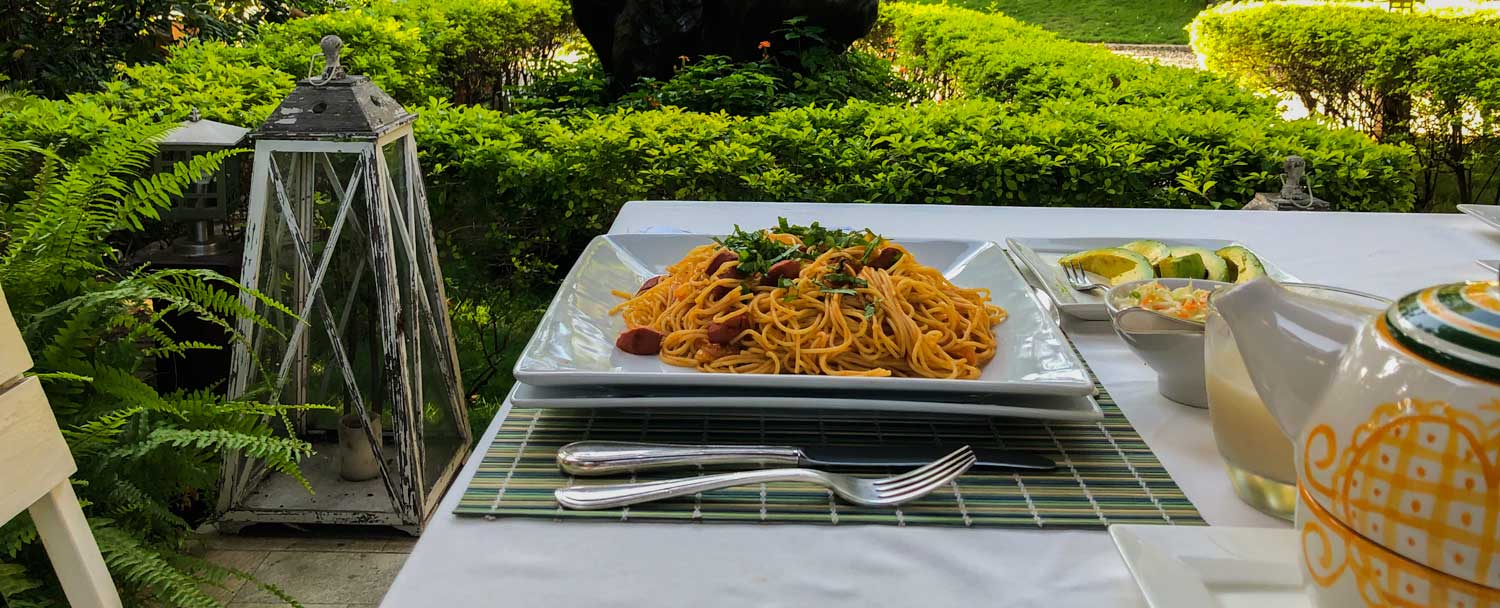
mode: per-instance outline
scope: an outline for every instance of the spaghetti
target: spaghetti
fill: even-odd
[[[637,293],[614,292],[625,300],[609,312],[622,315],[627,327],[616,346],[633,354],[655,354],[668,364],[724,373],[804,374],[974,379],[981,375],[981,367],[995,356],[997,343],[992,327],[1006,320],[1006,311],[989,303],[989,290],[958,288],[938,271],[915,261],[905,248],[866,231],[850,232],[788,225],[783,218],[776,229],[735,233],[713,244],[696,247],[662,276],[649,279]]]

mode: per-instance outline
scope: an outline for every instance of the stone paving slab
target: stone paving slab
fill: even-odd
[[[246,571],[262,582],[274,585],[299,601],[307,608],[376,608],[416,542],[416,538],[391,529],[355,527],[320,527],[254,526],[237,535],[220,535],[208,527],[193,542],[199,555],[214,563]],[[231,608],[265,608],[285,606],[272,595],[255,585],[232,579],[222,588],[207,588],[208,593]]]

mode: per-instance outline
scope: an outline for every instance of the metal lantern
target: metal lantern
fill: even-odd
[[[173,248],[177,254],[188,256],[207,256],[222,253],[224,248],[214,235],[214,223],[228,220],[232,206],[240,192],[239,185],[241,171],[240,158],[233,156],[225,160],[217,171],[204,175],[173,201],[173,207],[162,215],[164,220],[192,222],[192,234],[176,241]],[[203,119],[194,107],[189,118],[164,136],[158,143],[159,152],[153,161],[155,172],[169,171],[175,164],[187,161],[198,155],[239,147],[249,130],[238,126]]]
[[[445,296],[411,124],[417,118],[365,77],[346,75],[337,58],[343,42],[331,35],[321,41],[328,65],[320,77],[302,80],[252,138],[255,144],[241,283],[289,306],[296,318],[261,304],[247,292],[240,298],[275,326],[269,329],[244,319],[238,329],[249,339],[235,351],[229,394],[265,402],[326,404],[338,411],[309,411],[291,421],[291,430],[314,444],[317,454],[302,464],[314,494],[286,475],[271,475],[253,459],[236,456],[225,462],[219,506],[221,529],[231,530],[253,522],[325,523],[393,525],[417,533],[467,454],[470,434]]]

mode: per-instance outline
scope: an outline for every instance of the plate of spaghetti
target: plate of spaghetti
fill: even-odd
[[[746,230],[738,228],[723,236],[663,234],[608,235],[595,238],[572,269],[514,370],[518,380],[537,386],[633,385],[918,390],[1029,394],[1088,395],[1094,389],[1084,367],[1000,247],[985,241],[886,238],[871,231],[792,225],[783,219],[775,227]]]

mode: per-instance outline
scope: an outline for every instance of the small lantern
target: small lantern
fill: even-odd
[[[214,234],[215,223],[228,220],[232,206],[240,192],[239,185],[241,172],[240,159],[232,155],[214,172],[203,176],[173,201],[173,207],[162,215],[164,220],[191,222],[192,234],[174,241],[173,248],[177,254],[187,256],[207,256],[223,253],[224,247]],[[188,119],[166,134],[158,143],[159,153],[153,161],[153,171],[158,172],[168,171],[177,163],[187,161],[202,154],[235,148],[241,144],[249,130],[238,126],[203,119],[195,107]]]
[[[324,523],[393,525],[417,533],[461,464],[471,438],[444,291],[411,124],[417,118],[365,77],[346,75],[337,58],[343,42],[331,35],[322,40],[327,66],[320,77],[302,80],[265,123],[251,135],[255,148],[243,259],[242,283],[287,305],[298,317],[279,312],[244,293],[240,298],[276,327],[270,330],[243,320],[238,329],[249,339],[235,351],[229,394],[262,401],[335,405],[341,412],[310,412],[293,420],[292,431],[313,443],[318,454],[302,463],[313,494],[285,475],[272,475],[255,460],[233,455],[225,462],[219,506],[221,529],[232,530],[253,522]]]

